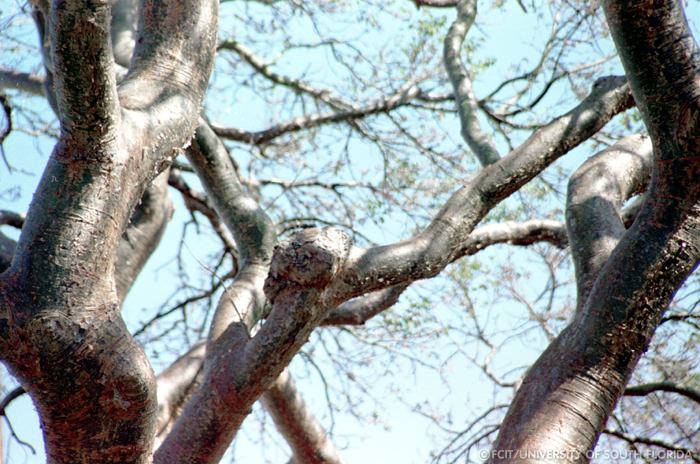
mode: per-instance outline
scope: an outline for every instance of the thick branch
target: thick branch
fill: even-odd
[[[83,1],[67,0],[51,3],[50,22],[51,26],[51,54],[53,65],[54,86],[59,119],[62,131],[80,139],[87,137],[113,140],[116,136],[118,102],[110,35],[111,8],[108,2],[96,0]]]
[[[652,156],[651,140],[648,136],[634,135],[623,139],[611,147],[601,152],[588,160],[574,173],[569,182],[566,212],[568,232],[572,246],[572,254],[576,270],[578,295],[579,304],[583,304],[599,272],[616,246],[626,230],[621,211],[624,202],[647,185],[651,174]]]
[[[591,136],[616,114],[630,106],[633,102],[624,79],[615,77],[607,77],[596,82],[590,95],[571,111],[538,130],[520,146],[494,165],[488,166],[452,196],[426,229],[412,238],[395,244],[363,250],[355,249],[334,288],[337,304],[355,296],[402,283],[433,277],[457,256],[477,223],[497,204],[530,180],[558,158]]]
[[[483,166],[493,164],[499,160],[500,156],[492,141],[482,130],[477,116],[478,104],[473,92],[471,79],[461,58],[462,46],[467,33],[473,24],[477,13],[477,0],[461,0],[457,6],[457,17],[451,26],[445,38],[443,53],[444,64],[453,87],[460,119],[462,136],[470,148]]]
[[[271,265],[270,275],[267,279],[265,293],[271,303],[271,309],[269,317],[252,339],[248,339],[248,327],[238,322],[231,323],[218,339],[212,352],[216,357],[208,368],[202,385],[192,398],[175,427],[155,456],[155,463],[218,462],[255,401],[283,370],[306,341],[311,332],[324,316],[327,305],[326,287],[341,267],[350,247],[349,239],[332,230],[322,231],[307,229],[289,241],[280,245]]]
[[[653,143],[655,156],[650,190],[637,218],[603,266],[586,300],[572,322],[548,348],[529,371],[510,408],[500,430],[494,449],[534,452],[553,457],[565,450],[570,457],[564,462],[573,462],[593,448],[613,408],[677,289],[697,265],[700,254],[700,185],[696,182],[700,172],[700,78],[700,55],[687,27],[680,1],[605,1],[606,16]],[[495,453],[492,462],[504,462]],[[552,457],[550,461],[563,462]]]
[[[684,155],[674,146],[676,136],[670,139],[666,136],[672,133],[684,139],[697,133],[698,103],[700,99],[700,51],[687,23],[681,2],[644,0],[640,1],[604,1],[606,17],[637,103],[652,139],[658,142],[658,156],[662,159]]]
[[[219,214],[232,232],[238,244],[243,263],[235,281],[227,290],[219,302],[210,333],[206,363],[208,367],[200,388],[191,400],[172,434],[159,450],[158,457],[182,453],[182,439],[191,433],[202,434],[208,437],[202,444],[188,439],[191,448],[185,452],[215,460],[225,449],[245,416],[240,414],[239,401],[224,407],[217,406],[222,399],[220,390],[211,388],[212,382],[219,383],[222,376],[239,375],[263,366],[247,366],[239,373],[236,365],[231,367],[229,357],[236,353],[249,343],[249,334],[260,317],[265,298],[262,292],[262,285],[267,274],[273,245],[276,240],[272,223],[266,214],[242,188],[227,150],[206,123],[202,121],[197,131],[194,143],[188,152],[188,158],[202,181]],[[273,413],[286,415],[286,429],[279,430],[292,446],[305,456],[301,443],[311,444],[330,460],[336,455],[329,441],[319,438],[325,435],[320,427],[306,411],[302,399],[296,396],[290,404],[284,403],[292,381],[287,376],[274,387],[267,402]],[[242,401],[256,400],[257,396],[248,396],[246,389],[261,393],[267,384],[257,382],[246,386],[242,393]],[[279,365],[272,363],[272,369],[282,368],[287,364]],[[297,410],[300,415],[286,414]],[[211,411],[203,417],[201,411]]]
[[[48,462],[150,463],[155,426],[156,403],[154,375],[142,350],[129,334],[120,316],[114,280],[116,250],[133,210],[146,187],[170,156],[189,139],[213,62],[217,1],[144,2],[145,19],[142,23],[142,52],[130,80],[120,91],[121,101],[128,109],[119,108],[109,34],[109,1],[53,1],[49,21],[52,76],[57,90],[56,106],[62,129],[61,137],[53,152],[30,207],[11,266],[0,278],[0,306],[12,312],[3,322],[0,343],[4,361],[32,397],[42,421]],[[161,70],[173,63],[189,77],[186,88]],[[40,27],[47,25],[42,10]],[[175,61],[170,45],[179,52]]]
[[[259,312],[264,303],[262,285],[266,276],[276,237],[273,224],[267,215],[250,195],[243,190],[231,160],[222,142],[204,121],[200,121],[193,144],[187,152],[189,160],[202,182],[220,217],[232,233],[237,244],[241,258],[241,269],[236,279],[219,302],[210,331],[209,339],[210,343],[216,340],[233,321],[243,322],[247,327],[251,327],[260,316]]]
[[[191,0],[176,2],[164,2],[157,0],[143,0],[137,38],[129,71],[119,86],[119,97],[128,119],[129,128],[136,136],[128,142],[140,144],[144,154],[162,164],[164,155],[171,159],[178,153],[174,149],[185,145],[196,127],[202,99],[207,87],[213,64],[217,37],[218,1],[211,0],[201,1]],[[154,139],[160,142],[152,147]]]
[[[465,256],[473,255],[490,246],[498,244],[508,244],[522,246],[527,246],[537,242],[548,242],[563,249],[568,243],[565,226],[562,222],[551,220],[531,220],[522,223],[510,222],[491,224],[475,229],[456,254],[455,260]],[[390,307],[397,303],[400,296],[409,285],[400,284],[395,286],[355,298],[342,304],[329,312],[322,322],[322,326],[339,325],[361,325]]]
[[[146,191],[132,214],[129,225],[122,235],[117,251],[116,270],[115,275],[117,296],[120,302],[123,301],[136,278],[151,255],[159,244],[174,210],[168,191],[168,172],[166,171],[157,177]]]
[[[285,370],[271,385],[263,397],[263,403],[266,409],[273,419],[278,430],[288,443],[293,453],[293,463],[298,464],[341,464],[342,462],[335,446],[329,439],[325,431],[312,415],[298,391],[294,382],[289,373]]]
[[[172,427],[187,399],[191,394],[198,382],[198,377],[201,377],[206,343],[200,342],[195,345],[160,374],[157,377],[158,416],[157,421],[157,441],[162,441]]]

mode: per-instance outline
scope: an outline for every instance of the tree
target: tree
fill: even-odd
[[[464,41],[477,16],[476,0],[415,2],[415,8],[456,8],[456,15],[445,34],[442,57],[450,86],[443,94],[426,39],[443,31],[444,15],[421,22],[415,46],[405,50],[410,65],[385,78],[396,86],[365,105],[302,79],[282,74],[237,39],[218,40],[219,2],[99,1],[31,1],[42,48],[43,75],[3,70],[1,86],[45,95],[60,124],[55,145],[25,219],[7,213],[6,222],[22,223],[18,242],[2,237],[4,272],[0,277],[0,351],[4,363],[31,397],[41,417],[48,462],[218,462],[259,398],[290,446],[294,462],[340,463],[335,446],[300,397],[286,368],[319,326],[361,325],[393,306],[412,283],[444,274],[449,264],[499,242],[527,245],[542,241],[569,248],[575,266],[576,302],[569,320],[522,379],[495,437],[490,462],[581,462],[596,444],[679,287],[689,278],[700,257],[700,157],[700,55],[679,1],[605,1],[604,13],[627,76],[600,77],[575,107],[543,124],[517,120],[537,106],[558,81],[568,79],[575,90],[600,63],[594,59],[564,73],[566,52],[582,40],[581,24],[596,38],[602,27],[593,8],[573,2],[558,6],[565,18],[557,20],[536,68],[504,81],[488,98],[477,99],[472,81],[480,63],[470,72],[464,64]],[[224,144],[224,139],[256,148],[260,165],[308,151],[337,150],[337,144],[303,132],[340,124],[352,133],[345,143],[374,143],[390,164],[405,141],[437,166],[463,163],[464,155],[446,156],[444,143],[427,133],[418,138],[402,110],[439,114],[453,107],[457,110],[463,140],[480,165],[441,205],[426,203],[410,212],[433,211],[412,236],[388,245],[371,244],[353,218],[357,199],[345,202],[344,188],[360,188],[399,203],[412,196],[410,191],[394,197],[372,184],[266,179],[289,192],[310,186],[328,190],[343,209],[337,227],[320,228],[329,200],[302,196],[301,205],[268,204],[254,178],[246,178]],[[220,296],[205,337],[158,376],[119,314],[126,295],[157,244],[172,213],[168,184],[182,193],[187,207],[207,217],[225,249],[219,264],[233,269],[203,297]],[[210,81],[216,51],[234,53],[262,79],[319,108],[256,132],[215,125],[199,110]],[[505,199],[534,185],[542,171],[576,147],[595,137],[613,117],[636,105],[649,135],[623,134],[623,124],[605,134],[617,140],[577,168],[567,184],[566,226],[550,218],[479,225],[490,214],[495,217]],[[254,30],[255,9],[271,7],[314,17],[313,8],[333,14],[334,2],[308,6],[266,1],[245,3],[252,11],[247,25]],[[285,43],[286,50],[327,47],[343,66],[350,46],[331,40],[317,43]],[[667,382],[636,386],[629,395],[671,390],[698,401],[696,390]],[[646,444],[691,453],[697,430],[674,445],[663,436],[649,438]],[[394,185],[410,185],[418,174],[407,168]],[[488,128],[491,123],[511,149],[503,153]],[[646,443],[619,430],[608,433],[633,443]],[[512,89],[500,109],[493,108],[502,89]],[[347,67],[358,86],[363,80],[355,65]],[[190,187],[193,172],[207,194]],[[623,210],[624,202],[642,191],[641,199]],[[513,140],[515,130],[530,134],[522,143]],[[2,97],[8,121],[13,108],[8,98]],[[370,118],[385,115],[393,130]],[[265,96],[273,102],[283,97],[273,89]],[[434,184],[425,190],[442,199]],[[523,104],[537,86],[542,92]],[[691,311],[679,320],[697,320]],[[242,85],[233,78],[222,85]],[[315,210],[317,217],[297,213]]]

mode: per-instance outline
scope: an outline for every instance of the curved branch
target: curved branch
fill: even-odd
[[[472,255],[487,247],[498,244],[508,244],[520,246],[527,246],[537,242],[548,242],[559,248],[565,248],[568,244],[568,240],[565,227],[562,222],[553,220],[530,220],[522,222],[507,221],[500,223],[489,224],[475,229],[461,246],[455,256],[455,260],[461,257]]]
[[[282,372],[323,317],[327,306],[326,287],[340,268],[350,248],[350,239],[332,230],[322,231],[306,229],[292,239],[279,245],[272,261],[270,274],[265,284],[265,293],[271,304],[271,311],[266,321],[253,337],[249,339],[249,329],[243,322],[232,322],[218,338],[210,356],[215,356],[207,370],[202,384],[186,407],[180,419],[154,457],[156,463],[218,462],[254,403],[265,390]]]
[[[15,388],[4,396],[0,402],[0,416],[6,416],[7,414],[6,410],[10,403],[21,396],[27,392],[20,386]]]
[[[654,147],[654,161],[651,186],[646,200],[634,223],[625,234],[600,271],[586,299],[570,324],[547,349],[529,371],[507,414],[494,447],[498,450],[546,453],[568,451],[568,463],[590,451],[595,444],[641,355],[645,351],[656,328],[677,289],[697,265],[700,255],[700,186],[697,182],[700,172],[700,78],[700,55],[686,23],[681,1],[605,1],[605,10],[611,30]]]
[[[223,144],[206,122],[200,121],[193,143],[187,153],[189,161],[201,180],[220,217],[232,233],[237,244],[241,258],[241,268],[235,281],[220,300],[211,327],[209,337],[210,344],[216,340],[233,321],[241,321],[249,328],[259,319],[264,300],[262,286],[267,273],[276,237],[273,224],[267,215],[250,195],[243,190],[229,155]]]
[[[335,305],[355,296],[406,282],[433,277],[457,256],[474,228],[492,208],[538,174],[550,164],[596,132],[615,115],[632,105],[632,99],[624,78],[609,77],[598,80],[594,85],[590,95],[571,111],[538,130],[520,146],[498,162],[485,168],[450,198],[426,229],[412,238],[392,245],[380,246],[364,250],[354,249],[340,278],[334,283]]]
[[[160,242],[174,210],[168,191],[168,172],[166,171],[157,177],[146,191],[132,214],[129,225],[122,235],[117,251],[117,255],[115,267],[115,276],[117,296],[120,302],[123,302],[128,292],[145,264]]]
[[[355,298],[342,304],[329,312],[324,318],[321,324],[323,326],[352,325],[362,325],[370,319],[396,304],[403,293],[408,286],[407,283],[395,286]]]
[[[263,145],[283,135],[328,124],[332,124],[364,118],[372,115],[389,112],[404,105],[419,95],[420,91],[415,84],[409,83],[393,94],[369,103],[364,106],[354,106],[352,109],[326,113],[319,113],[298,117],[286,122],[280,123],[262,131],[250,132],[235,128],[228,128],[213,126],[214,132],[223,138],[255,145]]]
[[[117,96],[109,28],[109,1],[52,1],[47,30],[51,32],[48,82],[55,79],[57,111],[63,129],[31,204],[11,267],[0,276],[0,308],[12,308],[0,340],[3,359],[32,397],[42,420],[48,462],[150,463],[155,427],[155,379],[142,349],[129,334],[120,315],[114,281],[116,251],[131,214],[151,179],[191,136],[214,56],[217,0],[170,2],[144,0],[142,34],[130,79],[119,89],[122,108]],[[188,76],[186,83],[163,71],[171,65]],[[42,28],[46,15],[38,12]]]
[[[270,65],[264,62],[264,60],[247,47],[235,40],[228,40],[219,44],[219,49],[234,51],[259,73],[269,80],[279,85],[287,87],[295,91],[307,94],[323,102],[336,109],[343,110],[356,109],[352,104],[332,95],[332,93],[329,89],[321,88],[317,88],[299,79],[291,78],[275,72],[270,69]]]
[[[477,112],[479,105],[473,92],[472,82],[461,58],[462,46],[467,33],[473,24],[477,13],[477,0],[461,0],[457,5],[457,17],[449,29],[444,41],[443,57],[446,70],[453,87],[460,119],[462,136],[479,161],[484,166],[492,164],[499,160],[500,156],[492,141],[482,130],[478,119]]]
[[[567,247],[568,241],[565,226],[562,222],[551,220],[531,220],[520,223],[510,222],[491,224],[475,229],[455,255],[454,260],[466,256],[473,255],[490,246],[498,244],[508,244],[522,246],[527,246],[537,242],[548,242],[560,248]],[[322,321],[321,326],[350,325],[362,325],[372,318],[396,304],[401,294],[408,288],[409,284],[400,284],[395,286],[358,297],[344,303],[330,311]]]
[[[667,392],[679,394],[699,404],[700,404],[700,391],[689,387],[680,386],[673,382],[658,382],[638,385],[625,388],[624,396],[634,397],[645,396],[651,393],[658,392]]]
[[[241,363],[241,355],[255,349],[250,347],[263,337],[266,350],[270,343],[280,344],[280,340],[273,339],[281,327],[269,321],[253,340],[248,341],[254,325],[261,317],[264,303],[263,284],[268,272],[272,250],[276,238],[271,220],[253,198],[243,190],[227,150],[205,122],[201,120],[194,142],[188,151],[188,159],[202,181],[219,214],[233,234],[241,253],[242,264],[234,282],[226,291],[219,302],[210,331],[202,385],[194,394],[174,428],[158,451],[155,459],[170,462],[174,458],[188,460],[187,455],[214,461],[223,453],[238,429],[250,406],[268,385],[262,378],[247,385],[240,380],[241,376],[253,376],[261,370],[271,376],[270,367],[281,370],[296,351],[290,351],[282,364],[273,362],[277,352],[263,363],[256,361]],[[339,462],[334,448],[319,425],[309,413],[300,397],[293,394],[293,384],[288,375],[277,380],[263,396],[267,407],[276,419],[282,434],[303,462],[334,463]],[[238,390],[235,401],[226,400],[229,389]],[[309,450],[320,452],[313,462]],[[201,441],[192,439],[193,434],[203,437]],[[222,389],[221,384],[232,382]],[[282,346],[290,341],[282,339]]]
[[[19,229],[23,227],[25,219],[25,215],[24,214],[11,211],[7,210],[0,210],[0,225],[7,225]]]
[[[196,127],[201,102],[207,87],[213,65],[217,38],[218,0],[165,2],[157,0],[143,0],[137,38],[129,71],[119,85],[119,98],[124,111],[125,121],[136,136],[127,141],[144,147],[144,154],[162,165],[157,168],[162,171],[163,155],[171,160],[177,152],[172,147],[183,147],[189,140]],[[154,140],[159,142],[152,146]]]
[[[658,148],[660,160],[683,155],[678,147],[673,147],[676,137],[687,138],[697,129],[697,114],[700,97],[700,51],[687,22],[682,4],[678,2],[666,1],[654,2],[650,0],[631,2],[609,0],[604,3],[605,13],[617,48],[642,116],[653,140],[660,143]],[[680,131],[672,140],[664,137],[675,130]]]
[[[584,303],[599,272],[620,240],[626,230],[621,211],[624,202],[645,187],[651,174],[652,156],[652,147],[650,138],[642,135],[632,135],[621,140],[611,147],[590,158],[574,173],[569,182],[566,211],[567,225],[576,272],[579,305]]]

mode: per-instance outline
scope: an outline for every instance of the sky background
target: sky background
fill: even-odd
[[[419,366],[402,374],[400,382],[408,394],[393,395],[393,384],[379,375],[386,367],[369,363],[367,369],[377,371],[374,398],[358,408],[369,416],[362,422],[350,416],[335,417],[333,431],[342,455],[348,463],[425,463],[438,445],[431,440],[434,428],[429,417],[414,412],[427,396],[440,405],[440,411],[453,411],[452,421],[456,428],[466,419],[492,403],[494,391],[479,369],[456,360],[442,365],[438,377],[433,370]],[[483,94],[515,65],[536,59],[546,35],[537,28],[542,19],[535,14],[523,14],[515,1],[507,1],[503,9],[486,9],[487,14],[480,16],[475,36],[482,38],[479,54],[496,58],[496,64],[480,75],[475,84],[476,94]],[[124,304],[124,317],[130,329],[135,330],[170,296],[177,271],[172,250],[178,247],[181,237],[181,225],[191,219],[178,194],[173,196],[176,206],[175,215],[159,248],[150,260]],[[5,144],[5,151],[15,170],[11,178],[5,167],[0,167],[1,196],[0,208],[26,212],[41,169],[54,143],[48,139],[14,131]],[[9,406],[8,413],[17,436],[35,446],[36,456],[10,438],[5,426],[5,442],[11,464],[44,462],[39,425],[30,400],[24,395]],[[271,115],[255,105],[245,89],[237,89],[222,97],[211,98],[205,103],[215,122],[252,129],[265,127]],[[250,420],[228,456],[239,462],[284,462],[288,455],[281,438],[273,433],[264,444],[265,452],[261,454],[260,429],[273,427],[270,421],[262,422]],[[330,423],[323,385],[318,376],[308,373],[309,367],[297,359],[293,367],[299,372],[298,383],[303,385],[303,395],[325,425]],[[185,264],[204,273],[210,271],[206,264],[219,247],[216,237],[205,232],[197,241],[188,243],[183,253]],[[484,253],[484,260],[506,255],[516,263],[529,267],[530,292],[537,293],[546,285],[546,276],[527,253],[502,247]],[[503,369],[524,365],[535,359],[539,350],[538,340],[525,337],[520,343],[520,348],[496,359],[496,365]],[[408,235],[413,225],[390,222],[385,228],[369,228],[373,241],[389,242]],[[372,40],[383,44],[402,31],[403,25],[389,21],[376,29]],[[313,68],[316,58],[307,51],[300,51],[288,58],[287,70]],[[358,163],[371,172],[377,159],[360,144],[356,148]],[[496,314],[493,318],[507,318],[515,311],[514,307],[493,305],[479,310]],[[590,153],[580,150],[562,161],[561,166],[567,168],[580,164]],[[157,372],[175,356],[170,349],[165,349],[153,360]],[[222,6],[222,34],[226,33],[226,16],[236,14],[236,1]],[[18,3],[14,0],[0,0],[0,18],[16,10]],[[216,73],[214,82],[215,88],[224,89],[231,84],[222,73]],[[699,18],[697,1],[692,1],[687,12],[691,21]],[[51,111],[38,98],[31,102],[39,113]],[[565,91],[563,87],[548,97],[553,105]],[[435,311],[447,320],[460,316],[448,311]],[[422,291],[439,291],[440,282],[422,287]],[[32,41],[30,24],[19,40]],[[379,416],[371,417],[376,408],[375,401],[382,403]],[[304,37],[304,24],[300,21],[296,35]],[[453,122],[455,138],[460,136],[456,117]],[[17,232],[5,227],[3,232],[16,238]],[[0,56],[0,66],[13,61]],[[454,16],[453,11],[444,11],[444,15],[451,20]],[[244,157],[250,154],[234,150],[234,155]],[[277,173],[280,177],[296,175],[290,173]],[[601,41],[602,46],[613,47],[609,42]],[[619,64],[613,63],[611,67],[619,72]]]

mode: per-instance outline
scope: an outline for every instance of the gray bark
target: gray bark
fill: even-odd
[[[42,423],[48,462],[150,462],[155,423],[155,378],[141,349],[130,336],[120,316],[115,281],[115,259],[122,232],[126,229],[131,213],[152,178],[191,135],[197,118],[163,117],[168,114],[196,114],[209,78],[215,45],[216,2],[184,2],[175,9],[160,2],[143,1],[143,12],[150,20],[142,23],[129,77],[117,87],[110,35],[110,6],[101,2],[66,2],[38,3],[52,77],[61,136],[49,161],[29,211],[9,269],[0,276],[0,306],[3,310],[0,350],[4,362],[34,400]],[[172,74],[171,52],[163,53],[173,47],[180,52],[176,74]],[[182,34],[183,30],[194,31],[195,42]]]
[[[584,462],[588,451],[593,449],[617,400],[622,394],[634,367],[647,346],[676,290],[695,267],[700,257],[700,189],[696,180],[699,173],[700,83],[697,77],[700,70],[700,55],[687,25],[681,4],[677,2],[622,2],[607,1],[605,11],[636,100],[650,134],[654,150],[651,185],[645,201],[634,223],[611,252],[597,240],[590,240],[584,228],[581,239],[572,237],[572,241],[597,247],[609,256],[602,266],[581,253],[578,274],[585,289],[593,270],[598,269],[595,281],[589,291],[578,292],[584,299],[572,322],[549,347],[529,371],[502,424],[491,462]],[[596,221],[607,225],[612,217],[607,208],[598,207]],[[602,205],[609,188],[597,191]],[[617,219],[615,235],[619,233],[621,220]],[[578,226],[568,230],[577,234]]]

